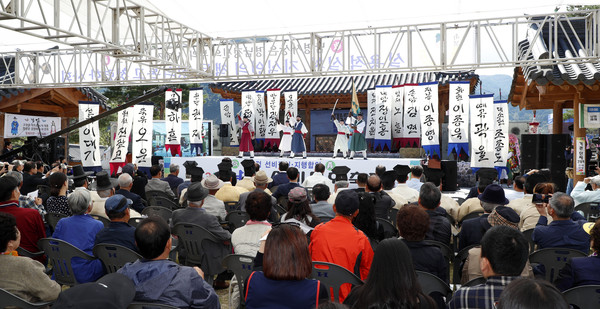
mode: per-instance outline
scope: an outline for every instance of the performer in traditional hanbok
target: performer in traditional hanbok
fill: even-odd
[[[337,121],[332,114],[332,119],[337,129],[337,134],[334,146],[333,154],[333,158],[337,158],[337,151],[341,151],[344,159],[346,159],[348,152],[348,139],[347,135],[350,133],[348,129],[343,120]]]
[[[363,158],[367,161],[367,156],[366,152],[367,146],[364,134],[363,133],[365,129],[365,123],[362,114],[359,113],[355,119],[350,112],[347,122],[349,123],[351,128],[353,131],[353,135],[351,139],[350,146],[350,159],[353,159],[355,152],[363,152]]]
[[[254,159],[254,149],[252,141],[255,137],[255,132],[253,126],[251,125],[247,116],[244,116],[242,120],[238,114],[238,120],[239,118],[238,124],[242,131],[241,138],[239,145],[239,153],[238,158],[242,158],[245,152],[250,152],[250,157]]]
[[[280,158],[283,157],[284,153],[287,152],[291,152],[292,136],[294,130],[291,126],[289,121],[286,120],[284,125],[278,123],[277,126],[278,131],[282,131],[283,133],[282,137],[281,137],[279,145],[280,153]]]
[[[294,153],[302,152],[303,156],[303,159],[306,159],[306,148],[304,140],[304,136],[308,131],[302,121],[301,116],[296,116],[296,122],[294,126],[294,132],[292,136],[292,141],[290,158],[294,158]]]

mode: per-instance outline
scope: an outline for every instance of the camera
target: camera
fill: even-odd
[[[537,204],[548,203],[552,195],[548,194],[534,194],[532,198],[532,203]]]

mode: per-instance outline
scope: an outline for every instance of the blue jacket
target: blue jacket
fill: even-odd
[[[185,181],[181,178],[172,174],[170,174],[160,180],[162,180],[168,182],[172,190],[176,193],[175,191],[180,184],[184,182]]]
[[[587,222],[584,220],[575,221],[571,220],[563,220],[553,221],[548,225],[546,216],[540,216],[537,224],[533,232],[532,237],[533,241],[538,245],[539,249],[554,247],[576,249],[588,254],[590,247],[590,236],[583,230],[582,225]]]
[[[600,278],[598,275],[600,272],[600,256],[592,256],[588,257],[582,257],[569,259],[563,269],[560,270],[558,277],[554,283],[556,287],[563,291],[573,287],[584,285],[600,285]]]
[[[135,237],[134,239],[135,228],[127,223],[123,222],[111,222],[109,226],[104,228],[96,234],[95,243],[96,244],[104,243],[120,245],[128,248],[136,252],[139,251],[138,250],[135,244]]]
[[[128,263],[122,268],[118,272],[130,278],[134,283],[136,290],[134,301],[145,302],[156,302],[182,308],[220,308],[220,302],[214,290],[192,267],[182,266],[168,260],[139,260],[133,263]]]
[[[471,245],[475,244],[479,244],[484,234],[491,226],[487,220],[489,214],[484,214],[480,216],[481,217],[465,220],[462,224],[461,230],[458,235],[459,239],[459,251]]]
[[[120,189],[115,192],[115,194],[120,194],[124,196],[129,199],[131,199],[133,203],[131,207],[139,213],[141,213],[145,207],[143,203],[142,202],[142,198],[137,194],[126,190]]]
[[[289,177],[288,179],[286,171],[282,172],[281,171],[276,174],[272,176],[273,181],[270,183],[268,187],[271,188],[275,186],[278,186],[287,183],[289,183]]]

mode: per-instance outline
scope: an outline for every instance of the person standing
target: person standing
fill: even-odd
[[[348,154],[348,137],[349,131],[343,120],[337,121],[332,114],[332,120],[337,129],[337,133],[333,153],[333,158],[337,158],[337,151],[341,151],[344,159],[346,159]]]
[[[278,157],[282,158],[285,152],[289,152],[293,149],[291,149],[292,141],[292,134],[294,133],[294,129],[291,126],[288,120],[286,120],[284,125],[278,123],[277,126],[278,131],[282,131],[284,133],[283,134],[280,140],[279,148],[280,152],[280,156]]]
[[[367,161],[367,156],[366,152],[367,146],[364,134],[363,133],[365,129],[365,123],[362,114],[358,114],[356,120],[352,115],[350,111],[348,118],[346,122],[349,124],[353,132],[353,135],[350,142],[350,159],[353,159],[355,152],[363,152],[363,158]]]
[[[245,152],[250,152],[250,157],[253,158],[254,156],[254,149],[252,141],[255,137],[255,132],[253,126],[251,125],[247,116],[244,116],[238,123],[242,131],[241,139],[239,147],[239,153],[238,158],[242,158]],[[239,115],[238,118],[239,120]]]
[[[306,159],[306,148],[304,138],[308,131],[305,125],[304,125],[300,116],[296,116],[296,122],[294,126],[294,132],[292,137],[292,141],[290,158],[293,158],[295,153],[302,152],[303,159]]]

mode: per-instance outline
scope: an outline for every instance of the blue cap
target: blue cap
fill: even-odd
[[[108,198],[105,202],[105,208],[106,212],[120,213],[124,211],[128,206],[133,204],[132,200],[128,199],[124,196],[120,194],[116,194]]]

